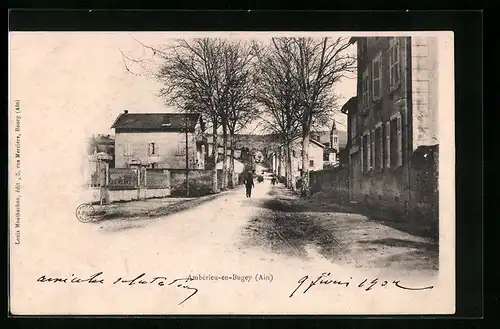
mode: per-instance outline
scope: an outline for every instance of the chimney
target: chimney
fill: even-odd
[[[124,114],[128,114],[128,110],[124,110]]]

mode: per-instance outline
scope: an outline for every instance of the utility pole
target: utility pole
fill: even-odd
[[[186,177],[186,195],[188,198],[189,194],[189,163],[188,144],[188,120],[187,113],[184,118],[185,141],[186,146],[185,153]]]

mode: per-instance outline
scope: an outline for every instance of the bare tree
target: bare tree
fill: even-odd
[[[212,160],[214,169],[213,180],[213,189],[215,193],[220,188],[225,189],[228,184],[228,172],[227,163],[228,141],[231,145],[229,176],[233,178],[234,168],[234,137],[237,132],[247,126],[255,117],[256,110],[251,95],[252,91],[251,76],[251,63],[254,56],[250,45],[242,42],[231,42],[225,39],[213,38],[198,38],[191,40],[175,40],[174,46],[164,45],[156,47],[146,45],[138,41],[143,47],[151,52],[154,57],[159,57],[161,61],[160,69],[154,70],[154,61],[147,58],[133,59],[122,53],[126,69],[132,73],[127,62],[132,62],[140,66],[143,72],[154,78],[164,86],[158,94],[165,99],[166,104],[175,106],[186,112],[195,112],[201,114],[207,126],[211,126],[213,138]],[[217,187],[218,138],[219,129],[222,130],[223,147],[222,162],[222,185]]]
[[[191,40],[177,39],[172,46],[166,45],[156,47],[140,44],[146,49],[150,50],[154,57],[158,57],[162,60],[158,70],[154,70],[149,60],[143,58],[139,59],[133,59],[126,56],[122,53],[127,70],[130,71],[125,59],[140,65],[146,72],[165,86],[159,91],[159,96],[163,97],[168,105],[174,105],[183,111],[200,113],[206,122],[211,126],[213,134],[213,147],[212,151],[213,169],[213,191],[218,192],[216,163],[217,164],[218,129],[221,125],[220,115],[224,100],[225,88],[221,73],[224,69],[223,52],[226,41],[218,38],[196,38]]]
[[[292,71],[295,68],[289,64],[292,60],[291,53],[271,45],[267,46],[254,45],[258,55],[255,71],[256,90],[254,96],[262,110],[260,118],[264,123],[264,129],[270,133],[275,134],[279,136],[281,146],[278,151],[278,157],[285,160],[285,167],[286,185],[293,189],[295,186],[293,179],[291,145],[293,141],[299,134],[300,123],[299,110],[298,85]],[[285,38],[281,40],[284,46],[288,48],[288,43],[292,42],[292,39]],[[282,150],[286,154],[281,154]]]
[[[298,106],[301,123],[302,151],[302,185],[301,192],[303,196],[308,196],[310,192],[309,185],[309,143],[311,128],[316,122],[329,121],[333,115],[337,95],[334,88],[336,83],[346,74],[355,70],[356,58],[344,52],[351,44],[347,38],[334,39],[325,37],[320,39],[302,38],[273,38],[272,41],[277,53],[288,66],[298,89],[299,106]]]
[[[230,147],[229,179],[230,187],[233,187],[235,138],[236,133],[247,127],[256,117],[257,113],[254,100],[252,97],[253,92],[252,77],[252,69],[251,65],[254,58],[254,54],[250,45],[243,42],[228,42],[225,49],[225,59],[226,69],[225,73],[227,88],[227,101],[224,113],[223,122],[223,139],[227,141],[229,137]],[[224,145],[224,152],[227,153],[227,142]]]

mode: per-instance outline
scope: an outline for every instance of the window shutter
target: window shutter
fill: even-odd
[[[397,161],[397,165],[400,166],[402,165],[402,151],[402,131],[401,120],[401,116],[398,116],[397,119],[397,150],[398,154]]]
[[[371,137],[370,132],[368,132],[367,137],[367,171],[371,171],[372,158],[371,155]]]
[[[386,136],[386,167],[389,168],[391,167],[391,138],[390,140],[391,135],[390,122],[389,120],[385,125],[386,127],[385,131],[386,135],[385,138]]]
[[[361,172],[365,172],[365,165],[364,167],[365,161],[365,151],[366,153],[364,141],[364,136],[361,136]]]
[[[400,48],[400,44],[399,39],[396,44],[396,52],[397,60],[396,71],[397,83],[400,83],[401,79],[401,65]]]
[[[396,62],[395,69],[395,82],[396,84],[400,83],[400,73],[401,68],[400,53],[399,41],[398,40],[395,44],[395,57]]]
[[[371,131],[369,132],[370,136],[370,141],[369,139],[370,147],[369,145],[370,151],[370,158],[369,165],[370,171],[374,170],[374,164],[375,160],[374,155],[374,147],[373,142],[375,138],[375,135],[373,131]]]

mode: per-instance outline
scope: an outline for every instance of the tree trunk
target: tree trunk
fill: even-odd
[[[278,155],[276,160],[278,163],[277,169],[277,173],[275,172],[276,177],[279,177],[282,171],[282,149],[280,148],[278,148]]]
[[[231,133],[230,140],[230,158],[229,175],[230,179],[229,182],[229,186],[231,189],[234,188],[234,169],[235,161],[234,156],[235,152],[234,147],[234,135],[235,134]]]
[[[289,176],[288,179],[288,187],[292,189],[294,191],[296,190],[296,186],[294,180],[294,170],[292,162],[292,147],[291,143],[288,143],[287,146],[287,163]]]
[[[285,176],[285,181],[284,183],[286,187],[289,187],[289,181],[290,173],[288,163],[289,160],[288,155],[288,148],[285,144],[285,147],[283,151],[282,158],[284,168]]]
[[[302,181],[301,190],[301,194],[304,198],[310,196],[309,172],[309,153],[308,155],[309,147],[309,133],[307,133],[303,135],[302,146],[302,173],[301,177]]]
[[[228,185],[228,168],[227,164],[228,164],[227,158],[228,142],[228,138],[227,127],[225,123],[223,123],[223,146],[222,167],[222,190],[226,190]]]
[[[212,183],[212,187],[213,193],[218,193],[217,169],[218,146],[217,145],[218,141],[217,136],[217,122],[213,122],[213,145],[212,150],[213,168]]]

